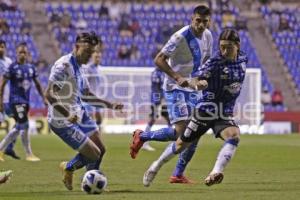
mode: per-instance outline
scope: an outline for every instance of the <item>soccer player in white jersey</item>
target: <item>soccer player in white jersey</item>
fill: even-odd
[[[59,165],[63,173],[63,182],[68,190],[73,190],[72,181],[74,171],[85,166],[87,170],[98,169],[105,152],[105,147],[101,139],[99,130],[96,123],[89,117],[82,104],[83,101],[87,102],[95,106],[100,106],[118,110],[122,109],[124,105],[117,103],[113,103],[100,99],[93,94],[89,89],[88,83],[82,74],[81,68],[83,64],[87,64],[91,57],[98,42],[97,36],[93,33],[83,32],[76,37],[76,41],[73,52],[62,57],[56,61],[51,70],[48,86],[45,93],[50,104],[48,108],[48,121],[53,132],[57,135],[68,145],[79,152],[77,155],[68,162],[63,162]]]
[[[6,43],[4,40],[0,40],[0,79],[2,80],[3,77],[5,72],[9,67],[12,63],[12,60],[8,57],[6,55]],[[3,101],[5,109],[5,114],[9,116],[12,116],[12,113],[10,112],[9,105],[9,87],[10,86],[6,85],[4,91]],[[13,148],[16,141],[15,139],[13,142],[8,145],[4,152],[5,154],[10,156],[15,159],[20,159],[20,158],[15,152]],[[4,121],[4,113],[1,113],[0,120],[0,122]]]
[[[0,79],[2,79],[2,77],[9,66],[12,64],[12,60],[4,54],[6,54],[6,42],[4,40],[0,40],[0,77],[1,75]],[[2,184],[6,182],[10,177],[12,175],[12,171],[10,170],[6,171],[4,171],[0,172],[0,184]],[[4,119],[3,113],[0,113],[1,116],[0,117],[1,118],[0,121],[2,123]],[[6,101],[7,103],[7,100]]]
[[[160,69],[168,75],[165,78],[163,88],[165,92],[165,97],[168,108],[169,116],[171,123],[175,125],[175,129],[169,127],[155,131],[144,132],[140,130],[136,130],[133,135],[133,140],[129,150],[132,158],[136,157],[139,150],[144,142],[151,140],[164,141],[176,140],[184,131],[187,125],[187,121],[191,116],[191,111],[196,104],[200,94],[187,87],[189,83],[192,73],[196,71],[201,64],[205,62],[212,54],[213,40],[212,34],[208,29],[211,13],[210,9],[204,5],[200,5],[196,7],[195,6],[191,20],[191,24],[184,27],[172,35],[167,43],[156,57],[155,62]],[[180,154],[175,170],[169,180],[170,183],[194,183],[186,178],[183,173],[188,163],[191,159],[196,149],[198,141],[194,141],[192,145]]]
[[[88,64],[83,66],[83,73],[86,78],[87,78],[90,89],[92,91],[97,95],[98,95],[99,97],[100,93],[99,87],[101,83],[101,68],[101,63],[102,55],[101,48],[98,44],[95,50],[95,51],[92,55],[91,60]],[[101,112],[101,108],[100,107],[90,106],[88,103],[85,107],[88,113],[92,115],[96,122],[99,128],[101,128],[102,118]]]

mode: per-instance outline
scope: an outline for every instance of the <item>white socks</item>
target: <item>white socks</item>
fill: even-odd
[[[232,157],[233,157],[236,150],[237,146],[226,142],[221,149],[219,153],[213,169],[212,172],[213,173],[222,173],[227,164],[229,163]]]
[[[28,132],[28,130],[22,130],[20,131],[21,135],[21,138],[23,146],[27,156],[30,155],[32,155],[31,144],[30,145],[30,140]]]
[[[155,161],[156,163],[156,165],[152,165],[153,167],[154,168],[150,170],[157,171],[161,168],[161,166],[170,160],[175,156],[178,155],[174,153],[175,147],[175,142],[173,142],[169,144],[165,150],[161,155],[157,161]]]
[[[2,140],[0,144],[0,151],[4,151],[9,144],[15,139],[16,139],[19,133],[17,129],[15,128],[13,128]]]

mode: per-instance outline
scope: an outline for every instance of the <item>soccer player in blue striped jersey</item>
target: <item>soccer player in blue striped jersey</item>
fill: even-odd
[[[161,141],[174,141],[183,133],[186,127],[187,123],[191,116],[191,112],[197,101],[201,93],[188,88],[188,79],[191,78],[191,74],[196,71],[198,67],[208,59],[212,55],[213,42],[213,38],[211,33],[208,29],[210,21],[211,11],[206,5],[200,5],[195,7],[191,19],[191,24],[184,27],[172,35],[167,43],[158,54],[155,59],[155,63],[161,70],[167,74],[165,78],[164,85],[165,97],[168,108],[169,117],[171,122],[176,128],[166,128],[155,131],[143,132],[140,130],[135,130],[130,153],[132,158],[135,158],[143,142],[152,140]],[[169,180],[170,183],[194,183],[183,175],[187,165],[192,158],[197,147],[198,141],[194,141],[194,143],[185,151],[181,153],[175,169]]]
[[[12,130],[7,134],[0,144],[0,160],[4,162],[4,150],[11,142],[15,140],[20,133],[22,141],[26,154],[26,161],[39,161],[40,159],[33,154],[30,143],[30,139],[28,131],[29,126],[28,117],[29,106],[30,98],[30,92],[32,81],[35,83],[36,88],[46,104],[41,85],[37,78],[38,75],[35,69],[35,67],[27,62],[28,54],[28,49],[26,43],[20,43],[17,47],[16,51],[17,53],[17,61],[9,66],[9,67],[5,73],[0,86],[0,112],[3,112],[3,93],[5,85],[9,81],[10,85],[9,106],[11,110],[16,123]]]
[[[208,60],[205,64],[200,67],[192,75],[196,77],[189,83],[189,86],[198,90],[203,90],[203,95],[196,106],[195,111],[184,133],[175,142],[171,143],[158,160],[154,161],[144,174],[143,183],[145,186],[149,186],[162,166],[177,154],[181,152],[190,145],[202,135],[206,133],[211,127],[215,136],[224,140],[224,144],[217,157],[214,167],[205,180],[205,184],[209,186],[216,184],[221,183],[224,177],[223,173],[224,169],[234,155],[240,139],[240,131],[233,119],[233,110],[237,99],[240,94],[246,71],[247,56],[240,50],[240,39],[238,33],[232,29],[226,29],[220,34],[219,41],[219,51],[217,55]]]
[[[68,190],[73,190],[73,172],[85,166],[87,170],[98,169],[106,150],[100,134],[99,129],[95,121],[91,119],[85,109],[83,102],[84,101],[94,106],[98,106],[105,107],[117,110],[121,110],[124,106],[119,103],[112,103],[99,98],[92,93],[89,88],[88,82],[82,74],[82,65],[88,63],[95,49],[95,47],[98,43],[98,37],[92,32],[84,32],[77,35],[75,45],[73,51],[57,60],[51,69],[48,86],[45,92],[47,98],[49,102],[48,111],[48,121],[53,132],[58,136],[69,146],[79,152],[69,162],[61,162],[60,167],[63,173],[63,183]]]
[[[155,69],[151,74],[151,112],[149,116],[150,118],[145,129],[145,132],[150,132],[152,127],[154,124],[157,118],[161,116],[165,119],[169,127],[171,128],[171,126],[167,110],[167,105],[166,107],[165,102],[163,90],[163,83],[165,75],[159,68],[155,68]],[[156,150],[154,148],[150,146],[149,142],[145,142],[141,148],[148,151],[152,151]]]
[[[12,64],[12,60],[4,54],[6,54],[6,43],[4,40],[0,40],[0,72],[1,80],[2,78],[10,65]],[[4,89],[3,101],[5,109],[4,110],[6,115],[11,116],[12,116],[11,110],[9,108],[9,87],[7,84]],[[20,158],[15,152],[13,148],[16,141],[15,139],[13,142],[8,145],[4,152],[5,154],[10,156],[15,159],[20,159]],[[1,124],[3,120],[4,122],[4,113],[0,113],[1,117],[0,122]]]

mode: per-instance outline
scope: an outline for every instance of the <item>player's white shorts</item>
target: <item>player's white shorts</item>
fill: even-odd
[[[169,91],[165,91],[165,98],[168,110],[170,121],[172,124],[175,123],[179,121],[186,120],[190,119],[192,111],[196,105],[198,101],[200,95],[196,92],[189,92],[176,89],[175,90]]]
[[[68,127],[57,128],[50,123],[50,127],[53,132],[57,135],[67,144],[71,147],[76,150],[78,150],[83,147],[83,146],[87,141],[88,138],[98,130],[98,127],[95,121],[90,118],[85,112],[83,115],[82,120],[80,124],[73,124],[72,126]]]

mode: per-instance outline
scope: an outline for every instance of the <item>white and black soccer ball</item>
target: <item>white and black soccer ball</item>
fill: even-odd
[[[105,175],[101,172],[98,170],[90,170],[85,173],[82,180],[81,187],[82,191],[83,191],[89,194],[99,194],[103,192],[107,185],[107,179]]]

